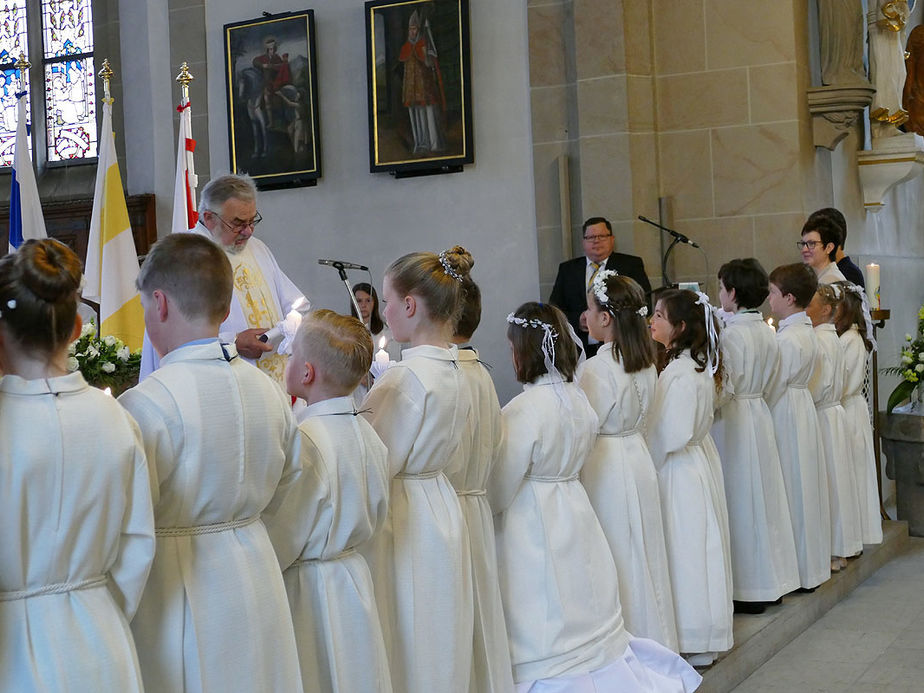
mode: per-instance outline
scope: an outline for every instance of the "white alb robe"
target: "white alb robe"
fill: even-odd
[[[503,440],[503,430],[500,406],[493,381],[487,369],[478,359],[478,353],[472,349],[458,349],[458,360],[471,403],[471,410],[456,462],[445,473],[457,492],[468,531],[472,564],[474,616],[474,632],[472,670],[469,693],[490,693],[509,692],[513,690],[512,669],[499,585],[493,515],[486,496],[487,483]]]
[[[778,366],[779,352],[773,330],[766,325],[759,312],[741,312],[728,316],[720,336],[724,377],[712,432],[722,465],[728,510],[735,600],[753,602],[770,602],[800,587],[797,556],[784,479],[770,411],[764,399],[764,394]]]
[[[657,374],[655,366],[627,375],[622,364],[612,357],[612,342],[605,342],[596,355],[586,361],[580,373],[579,384],[599,418],[600,426],[595,443],[581,471],[581,479],[606,537],[617,567],[619,595],[626,628],[635,636],[652,639],[675,651],[679,649],[657,474],[644,438],[647,414],[656,388]]]
[[[264,521],[279,558],[292,615],[305,691],[390,693],[392,689],[372,580],[366,561],[356,549],[371,538],[384,521],[387,512],[389,479],[386,448],[367,421],[355,414],[351,396],[328,399],[307,406],[300,427],[302,475],[279,505],[264,513]]]
[[[684,351],[667,365],[659,376],[652,405],[649,411],[647,441],[659,477],[662,507],[676,615],[680,651],[684,653],[721,652],[732,648],[732,577],[727,507],[721,469],[709,431],[712,424],[715,387],[710,371],[696,372],[697,365],[688,351]]]
[[[489,482],[489,498],[496,512],[498,565],[517,693],[577,693],[581,691],[656,691],[663,693],[695,690],[701,679],[678,655],[653,640],[634,638],[625,628],[621,614],[615,565],[604,535],[579,476],[600,424],[585,395],[575,383],[556,383],[547,374],[539,377],[503,408],[505,437],[502,454]]]
[[[831,534],[826,463],[814,404],[808,385],[817,360],[818,344],[811,322],[803,310],[780,320],[776,337],[780,352],[780,361],[767,392],[767,402],[770,407],[789,505],[797,553],[801,588],[814,588],[830,578]]]
[[[11,374],[0,379],[0,592],[0,691],[82,692],[87,691],[142,691],[141,674],[129,622],[136,610],[151,566],[155,547],[150,478],[137,425],[112,398],[87,385],[79,371],[65,376],[30,381]]]
[[[280,268],[268,247],[256,237],[251,237],[244,249],[238,254],[226,252],[234,270],[234,285],[229,315],[220,326],[219,337],[223,342],[233,344],[238,333],[254,327],[272,328],[292,310],[294,303],[300,299],[308,300]],[[145,333],[139,379],[141,381],[160,366],[160,359]],[[282,384],[281,376],[285,367],[286,356],[274,351],[264,353],[259,359],[264,370],[271,371],[277,381]],[[260,296],[251,296],[246,289],[256,281],[263,284],[270,293],[272,300],[268,301],[268,305],[261,305]],[[243,276],[241,261],[247,262],[250,267],[258,267],[263,279]],[[189,231],[213,240],[208,229],[201,224],[197,225]],[[253,364],[257,361],[240,356],[238,357]]]
[[[831,533],[832,555],[843,557],[856,555],[862,551],[862,530],[860,518],[860,504],[855,477],[855,471],[849,445],[846,415],[842,405],[844,366],[844,353],[834,325],[826,322],[815,327],[819,347],[816,365],[809,383],[818,416],[819,428],[824,449],[827,471]]]
[[[867,371],[868,353],[857,326],[853,325],[840,336],[844,354],[845,375],[842,402],[847,419],[848,446],[853,464],[860,505],[860,518],[864,544],[880,544],[883,539],[878,486],[877,482],[872,430],[867,403],[862,391],[865,376]]]
[[[246,691],[302,691],[292,620],[278,561],[260,515],[272,503],[278,503],[299,475],[297,431],[286,396],[270,378],[236,356],[233,345],[221,345],[217,340],[202,344],[187,344],[168,353],[156,373],[118,399],[139,422],[149,462],[156,473],[160,497],[154,510],[157,533],[157,551],[148,584],[132,625],[146,688],[149,692]]]
[[[457,360],[457,349],[423,345],[402,351],[402,361],[392,366],[378,379],[362,404],[365,415],[388,449],[389,473],[392,477],[388,515],[382,529],[363,550],[372,573],[394,690],[404,693],[468,693],[472,658],[473,620],[471,564],[466,527],[457,495],[443,471],[455,461],[471,407]]]

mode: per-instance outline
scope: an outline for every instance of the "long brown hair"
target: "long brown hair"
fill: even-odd
[[[839,336],[855,325],[857,326],[867,352],[871,352],[874,346],[867,335],[866,317],[864,313],[862,297],[855,290],[856,286],[848,282],[838,282],[835,284],[841,288],[842,294],[835,313],[834,323]]]
[[[354,295],[359,291],[369,294],[372,299],[372,307],[370,317],[370,330],[373,335],[380,333],[384,327],[384,322],[380,316],[379,305],[379,300],[375,288],[369,283],[361,282],[356,284],[351,288]],[[361,320],[360,316],[356,314],[356,309],[351,300],[350,305],[351,316]]]
[[[674,329],[674,335],[671,342],[663,352],[661,370],[688,348],[697,366],[695,371],[704,372],[708,366],[708,335],[706,323],[706,312],[701,304],[697,303],[698,295],[690,290],[668,289],[659,294],[658,300],[666,319]],[[713,377],[717,387],[721,385],[723,367],[720,353],[717,348],[718,368]],[[716,317],[710,310],[708,317],[712,322],[717,333],[720,327]]]
[[[647,307],[643,290],[632,278],[616,275],[606,277],[605,284],[607,303],[602,303],[592,289],[589,294],[596,305],[601,311],[608,312],[612,318],[609,337],[612,341],[612,358],[623,365],[624,370],[628,373],[639,372],[655,363],[656,351],[650,335],[646,319]]]
[[[567,319],[559,309],[552,305],[533,302],[526,302],[513,313],[514,317],[549,325],[553,333],[554,353],[553,365],[567,382],[572,382],[577,366],[579,355],[578,347],[570,337]],[[547,372],[542,346],[545,330],[541,327],[524,326],[510,322],[507,329],[507,336],[512,345],[515,358],[517,380],[522,383],[531,383]]]

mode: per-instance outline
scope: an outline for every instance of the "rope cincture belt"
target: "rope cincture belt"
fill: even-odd
[[[762,393],[749,393],[745,394],[737,394],[733,395],[733,399],[748,400],[760,399],[763,397]]]
[[[0,602],[13,601],[54,594],[61,594],[105,585],[108,580],[107,576],[101,575],[72,582],[60,583],[54,583],[37,588],[14,591],[0,592]]]
[[[305,564],[313,564],[330,561],[333,561],[345,558],[356,553],[356,548],[351,547],[335,555],[325,558],[302,558],[297,560],[292,564],[293,566]]]
[[[576,473],[567,477],[556,477],[537,475],[529,474],[525,475],[524,479],[544,483],[554,483],[574,481],[579,480],[579,474]]]
[[[435,478],[441,474],[443,470],[432,471],[419,473],[408,473],[404,472],[396,474],[393,478],[396,479],[407,479],[411,480]]]
[[[840,400],[835,400],[835,401],[823,403],[816,406],[816,411],[821,411],[832,408],[841,404]]]
[[[169,537],[190,536],[217,533],[246,526],[255,522],[259,519],[259,515],[254,515],[249,517],[236,520],[196,526],[184,527],[162,527],[155,528],[155,535],[158,537]]]
[[[457,490],[456,492],[457,496],[462,497],[466,497],[470,496],[474,497],[481,496],[486,496],[486,489],[475,489],[473,490]]]
[[[602,432],[598,433],[599,436],[608,437],[618,438],[622,438],[637,434],[641,430],[637,427],[635,427],[624,431],[613,433],[606,433]]]

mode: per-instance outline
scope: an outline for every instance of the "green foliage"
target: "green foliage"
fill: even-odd
[[[72,370],[79,370],[89,384],[102,389],[109,387],[115,396],[137,383],[140,368],[141,350],[131,351],[123,341],[110,335],[99,337],[94,322],[89,322],[84,325],[80,336],[69,348],[68,367]]]
[[[922,306],[918,313],[917,335],[913,337],[910,333],[905,335],[905,343],[900,353],[900,362],[898,366],[881,369],[884,373],[901,376],[902,380],[889,396],[887,408],[887,413],[891,413],[894,408],[906,400],[911,398],[916,388],[924,387],[924,333],[924,306]]]

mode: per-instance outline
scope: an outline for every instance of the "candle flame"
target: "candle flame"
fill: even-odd
[[[769,327],[770,326],[772,329],[774,326],[773,318],[768,316],[768,318],[766,321]]]
[[[111,397],[112,395],[111,389],[110,387],[106,387],[104,390],[104,393],[109,396]]]
[[[379,348],[384,350],[386,346],[388,341],[386,337],[382,336],[379,341]]]

